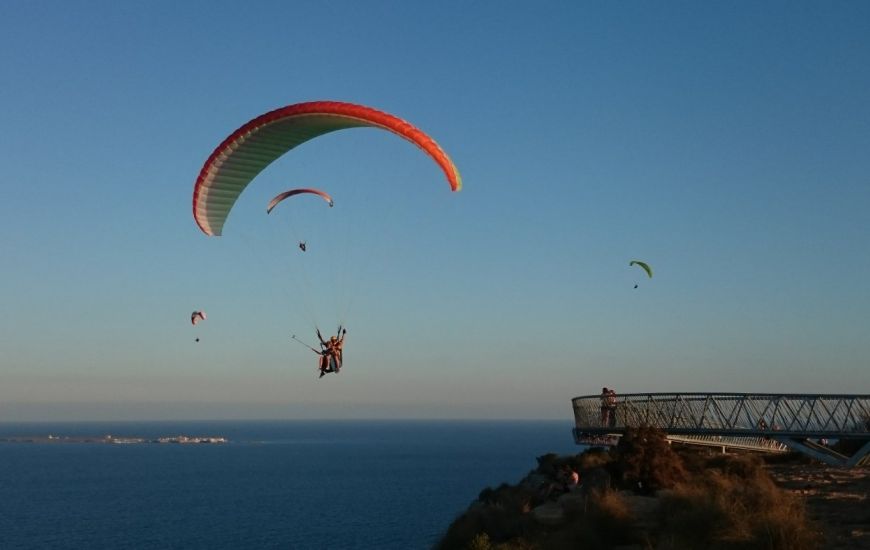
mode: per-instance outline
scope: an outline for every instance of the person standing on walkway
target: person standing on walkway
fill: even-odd
[[[616,427],[616,421],[617,397],[615,390],[611,389],[607,393],[607,399],[606,397],[608,412],[608,418],[609,422],[608,427]]]
[[[603,387],[600,399],[601,406],[600,407],[600,423],[602,427],[610,427],[610,421],[609,392],[607,387]]]

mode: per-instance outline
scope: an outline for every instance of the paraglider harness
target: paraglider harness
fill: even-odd
[[[319,350],[309,345],[292,335],[291,338],[295,340],[317,354],[321,356],[318,366],[321,377],[330,372],[339,372],[342,365],[342,353],[343,339],[347,331],[340,325],[337,332],[337,336],[333,337],[328,341],[324,340],[318,327],[315,332],[317,334],[321,349]]]

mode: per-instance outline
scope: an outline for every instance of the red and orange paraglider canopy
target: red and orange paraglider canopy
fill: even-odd
[[[298,145],[330,132],[355,127],[373,127],[387,130],[417,145],[433,159],[443,171],[452,190],[459,191],[462,185],[460,174],[448,156],[432,138],[411,124],[390,114],[365,106],[349,103],[330,101],[318,101],[290,105],[264,114],[243,125],[224,140],[211,154],[202,168],[196,181],[193,194],[193,215],[197,224],[204,233],[211,236],[219,236],[229,213],[242,191],[268,165]]]

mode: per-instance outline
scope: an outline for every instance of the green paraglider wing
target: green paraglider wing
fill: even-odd
[[[634,260],[628,265],[632,266],[637,265],[643,269],[647,274],[650,279],[653,275],[651,267],[646,263],[642,261]]]

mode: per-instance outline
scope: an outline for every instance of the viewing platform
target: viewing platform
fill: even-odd
[[[577,444],[614,445],[627,428],[647,426],[658,428],[667,434],[669,440],[690,444],[768,452],[798,451],[831,465],[849,467],[868,462],[870,453],[870,395],[725,393],[646,393],[617,395],[609,400],[601,395],[580,396],[572,399],[575,424],[574,437]],[[858,450],[849,457],[827,446],[842,440],[852,440]]]

